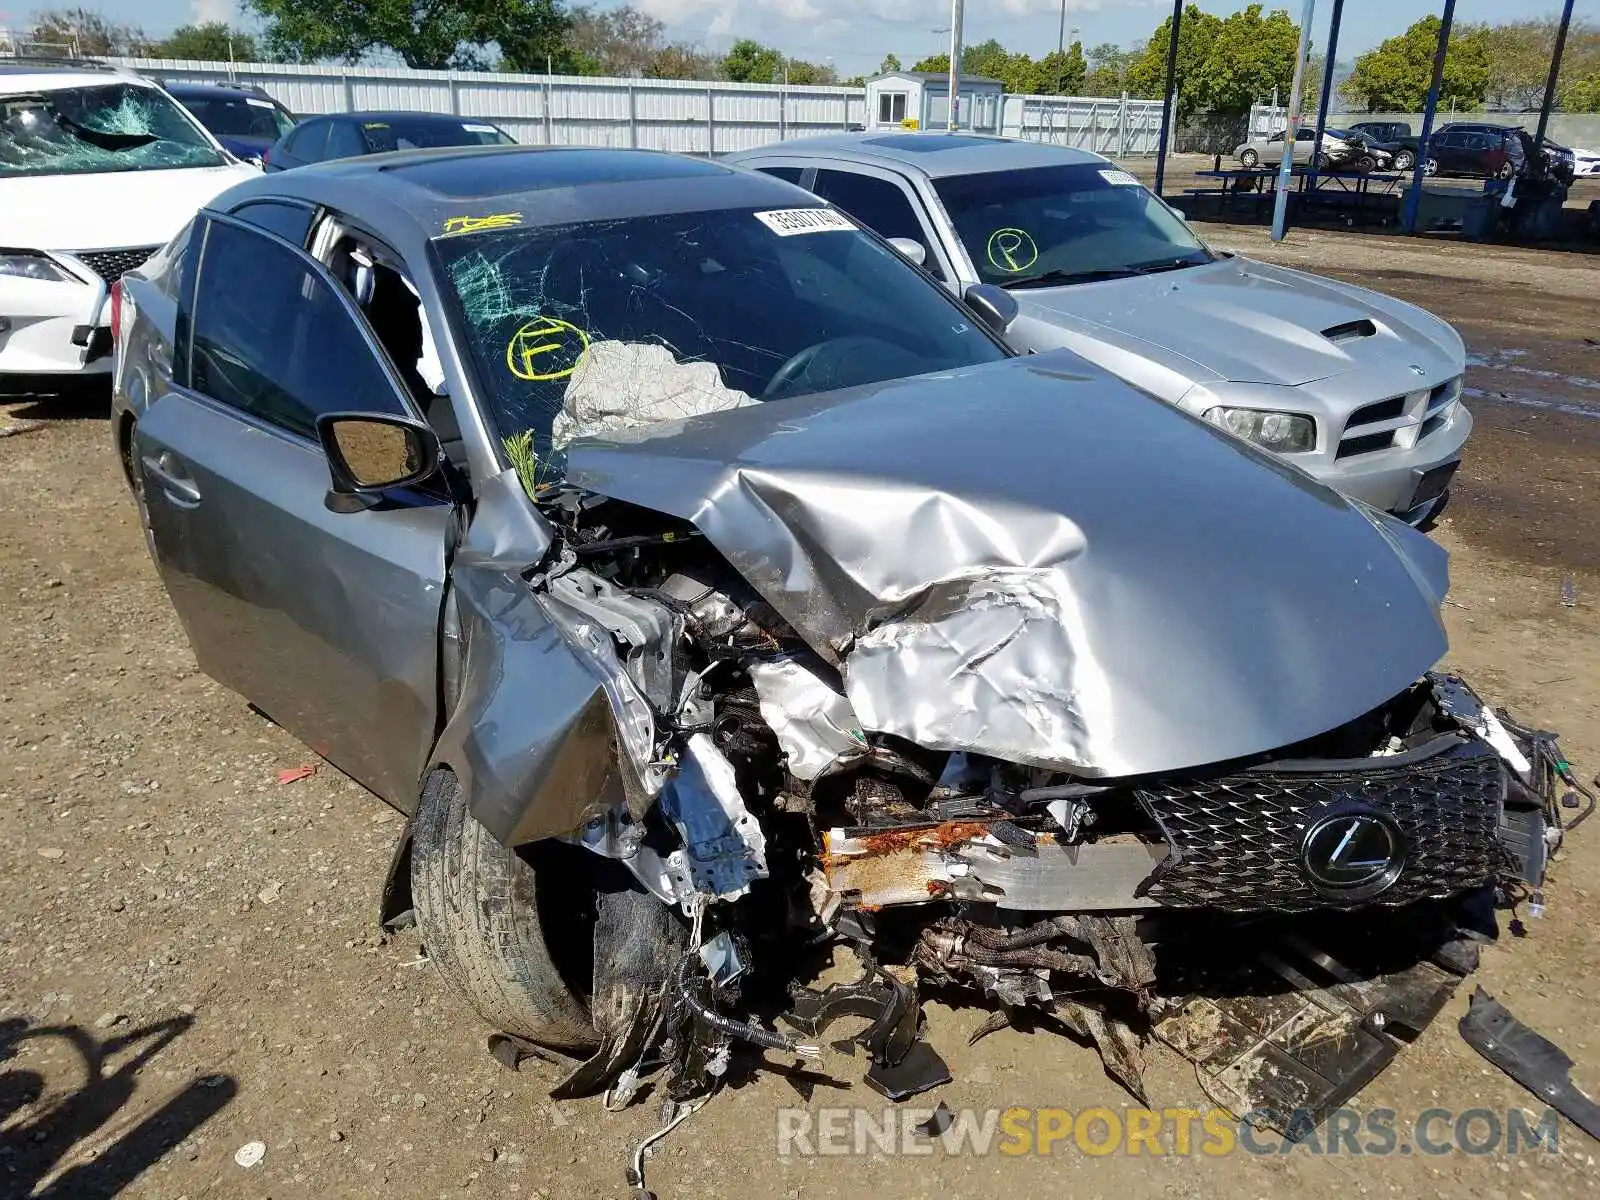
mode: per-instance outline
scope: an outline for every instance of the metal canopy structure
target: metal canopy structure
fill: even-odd
[[[1401,226],[1406,233],[1414,233],[1426,176],[1427,144],[1432,134],[1457,0],[1444,0],[1431,80],[1425,104],[1417,160],[1403,201]],[[1158,147],[1155,188],[1158,195],[1163,191],[1166,157],[1169,149],[1177,83],[1177,55],[1184,0],[1174,0],[1168,47],[1162,119]],[[1556,102],[1559,76],[1575,0],[1565,0],[1541,105],[1539,122],[1534,137],[1536,146],[1543,146],[1551,112]],[[1314,135],[1319,146],[1326,126],[1345,0],[1332,0],[1329,35]],[[1293,132],[1298,123],[1297,93],[1287,114],[1289,129]],[[1309,169],[1309,186],[1315,188],[1318,169],[1314,154]],[[1303,48],[1301,62],[1297,64],[1297,81],[1305,60]],[[1284,227],[1275,220],[1275,236],[1281,236],[1277,229]],[[1309,33],[1302,29],[1302,48]],[[1291,151],[1286,147],[1285,162]]]

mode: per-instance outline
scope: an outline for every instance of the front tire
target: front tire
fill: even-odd
[[[1254,149],[1245,149],[1239,155],[1239,160],[1244,167],[1249,168],[1254,168],[1258,166],[1260,161],[1259,154]]]
[[[1412,170],[1416,163],[1416,156],[1408,151],[1401,151],[1396,154],[1394,161],[1394,169],[1399,172],[1404,172]]]
[[[1439,165],[1436,159],[1429,158],[1426,162],[1424,172],[1427,177],[1434,177],[1438,175],[1439,171]]]
[[[445,980],[490,1026],[532,1042],[577,1054],[591,1052],[599,1042],[587,1007],[559,968],[550,933],[555,922],[544,918],[551,909],[556,920],[583,928],[571,914],[587,907],[587,896],[551,897],[540,890],[534,865],[499,842],[468,811],[460,785],[453,773],[439,769],[427,778],[414,822],[411,860],[413,905],[427,954]],[[587,982],[587,964],[577,964],[569,973]]]

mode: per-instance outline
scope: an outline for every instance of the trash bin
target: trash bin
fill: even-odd
[[[1467,200],[1464,207],[1461,226],[1463,240],[1482,242],[1488,239],[1493,232],[1500,204],[1500,196],[1492,194],[1480,194]]]

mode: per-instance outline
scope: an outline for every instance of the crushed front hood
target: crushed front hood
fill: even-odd
[[[1445,589],[1445,553],[1423,536],[1336,495],[1299,472],[1062,354],[1044,354],[938,375],[744,408],[569,447],[569,483],[690,521],[820,654],[841,665],[862,727],[899,734],[936,748],[963,749],[1089,775],[1124,776],[1199,766],[1281,747],[1336,727],[1392,697],[1432,665],[1446,649],[1437,607]]]
[[[1447,325],[1419,308],[1338,281],[1235,257],[1194,268],[1128,279],[1015,292],[1024,315],[1156,360],[1194,380],[1297,386],[1360,368],[1416,364],[1432,375],[1445,373],[1460,356],[1459,339]],[[1324,336],[1323,331],[1370,319],[1377,328],[1372,336],[1335,341]],[[1101,358],[1074,339],[1070,344],[1098,362]]]

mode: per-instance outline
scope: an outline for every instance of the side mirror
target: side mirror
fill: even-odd
[[[926,247],[919,240],[908,238],[897,237],[888,239],[889,245],[905,258],[915,265],[920,266],[924,265],[927,255]]]
[[[963,297],[966,305],[989,330],[999,336],[1003,336],[1019,314],[1019,306],[1014,297],[1007,291],[994,284],[976,283],[967,288]]]
[[[325,414],[317,420],[318,435],[328,461],[332,485],[325,502],[332,511],[351,512],[371,507],[378,493],[391,488],[415,485],[432,475],[439,467],[441,451],[437,436],[430,427],[403,416],[354,412]]]

